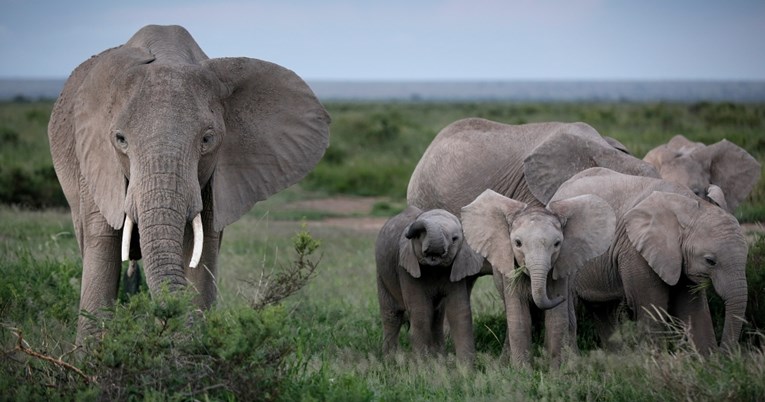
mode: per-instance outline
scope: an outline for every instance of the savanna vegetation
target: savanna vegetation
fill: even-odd
[[[155,400],[623,400],[759,400],[765,393],[765,238],[753,233],[748,261],[749,301],[740,349],[703,359],[685,340],[683,328],[668,321],[665,331],[647,343],[627,321],[619,331],[624,347],[620,352],[606,353],[596,347],[585,317],[581,317],[580,353],[555,372],[548,370],[543,358],[536,358],[532,370],[518,370],[503,364],[500,355],[505,328],[502,307],[490,278],[479,279],[473,299],[478,358],[473,371],[459,365],[453,355],[421,360],[404,351],[387,361],[380,356],[381,332],[374,274],[374,230],[361,225],[329,225],[326,218],[388,216],[403,208],[407,180],[422,152],[441,127],[461,117],[477,116],[510,123],[545,121],[586,121],[603,134],[617,138],[639,157],[677,133],[708,144],[725,138],[745,148],[761,162],[765,162],[765,105],[718,103],[675,104],[581,103],[331,103],[326,105],[333,118],[331,145],[320,165],[302,183],[259,204],[241,220],[227,228],[220,258],[219,301],[212,311],[194,311],[185,295],[165,295],[151,300],[145,292],[131,297],[123,294],[104,330],[101,341],[87,349],[74,349],[81,262],[70,219],[49,159],[46,128],[52,102],[0,103],[0,269],[0,400],[146,399]],[[309,209],[300,201],[338,195],[375,196],[378,201],[369,212],[343,212]],[[761,180],[749,200],[736,211],[740,222],[765,221],[765,180]],[[710,295],[710,306],[720,323],[723,309],[718,299]]]

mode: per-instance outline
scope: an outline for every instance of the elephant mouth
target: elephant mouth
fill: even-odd
[[[194,241],[193,245],[192,254],[189,264],[189,268],[196,268],[198,265],[201,258],[204,234],[203,233],[203,227],[200,214],[197,214],[192,221],[193,237]],[[134,223],[130,216],[126,214],[123,229],[123,234],[121,250],[122,261],[128,261],[129,257],[129,252]]]

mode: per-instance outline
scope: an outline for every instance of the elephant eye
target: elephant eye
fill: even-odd
[[[459,240],[459,236],[456,235],[452,237],[452,242],[457,242]]]
[[[115,136],[115,141],[117,145],[124,149],[128,146],[127,140],[123,133],[120,131],[116,131]]]
[[[521,247],[522,245],[522,243],[520,239],[516,239],[515,242],[515,246],[517,247]]]
[[[215,132],[211,129],[207,129],[201,140],[201,144],[202,150],[203,153],[209,151],[214,146],[215,142]]]
[[[554,247],[556,247],[556,248],[560,246],[561,242],[562,241],[558,240],[554,243]]]
[[[708,265],[714,267],[712,266],[716,266],[717,262],[712,258],[708,257],[705,257],[705,260]]]

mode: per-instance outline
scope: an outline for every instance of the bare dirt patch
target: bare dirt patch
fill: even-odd
[[[375,203],[382,201],[384,198],[376,197],[334,197],[330,198],[299,201],[286,205],[283,209],[310,210],[330,213],[334,215],[346,215],[308,222],[308,226],[321,227],[333,227],[346,228],[364,232],[377,232],[382,226],[388,218],[386,217],[377,217],[367,216],[371,213]]]

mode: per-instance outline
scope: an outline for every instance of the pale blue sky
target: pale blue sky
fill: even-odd
[[[358,80],[651,80],[656,79],[765,80],[765,0],[690,1],[686,0],[429,0],[346,1],[342,0],[253,1],[137,0],[118,2],[106,0],[0,0],[0,78],[66,77],[80,62],[104,49],[122,44],[137,30],[148,23],[185,25],[209,57],[246,56],[272,61],[292,69],[305,79]]]

